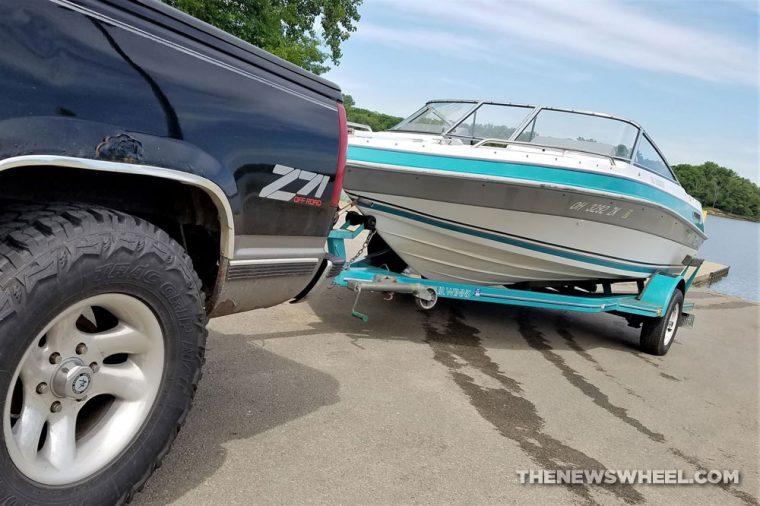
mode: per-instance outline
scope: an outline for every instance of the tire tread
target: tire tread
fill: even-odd
[[[186,295],[199,299],[200,307],[193,324],[198,328],[192,376],[186,380],[190,402],[185,404],[170,438],[166,442],[140,479],[126,489],[116,504],[127,504],[139,492],[170,450],[176,436],[186,420],[202,373],[201,367],[205,361],[206,340],[208,335],[204,293],[201,289],[201,282],[186,251],[163,230],[144,220],[116,210],[95,206],[67,203],[0,202],[0,322],[13,317],[21,307],[36,283],[35,278],[41,279],[68,270],[84,252],[72,251],[72,242],[85,236],[86,231],[95,229],[101,231],[101,257],[106,257],[113,248],[127,248],[140,255],[155,254],[161,258],[168,269],[181,269],[186,280]],[[13,497],[0,498],[1,504],[19,504]],[[154,246],[150,251],[145,247],[148,241]],[[109,235],[104,229],[104,224],[113,232]]]

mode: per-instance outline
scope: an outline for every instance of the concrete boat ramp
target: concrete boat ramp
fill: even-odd
[[[191,416],[164,464],[134,501],[138,504],[463,504],[759,504],[758,444],[758,345],[760,304],[693,288],[688,297],[697,303],[695,328],[680,330],[675,344],[665,357],[646,356],[637,350],[638,330],[627,327],[623,319],[608,315],[570,313],[447,301],[424,313],[406,295],[384,302],[381,294],[367,294],[361,303],[371,317],[367,324],[349,317],[354,294],[335,288],[307,304],[287,305],[212,321],[205,372]],[[739,485],[525,485],[518,483],[518,470],[557,468],[643,470],[739,469],[742,481]]]

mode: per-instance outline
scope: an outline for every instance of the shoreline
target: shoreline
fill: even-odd
[[[708,215],[716,216],[728,219],[732,219],[741,221],[745,221],[757,223],[760,223],[760,217],[756,218],[747,216],[738,215],[710,207],[705,207],[704,209]]]

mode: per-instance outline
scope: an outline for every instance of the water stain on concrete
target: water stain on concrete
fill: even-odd
[[[595,370],[603,374],[608,378],[626,390],[628,394],[643,401],[644,397],[638,394],[632,389],[618,380],[615,376],[611,374],[586,350],[578,343],[573,333],[568,330],[567,320],[561,315],[557,320],[555,327],[557,332],[565,341],[569,348],[578,353],[584,359],[593,364]]]
[[[731,486],[731,484],[721,483],[715,485],[740,500],[745,504],[749,506],[756,506],[760,505],[757,498],[746,492],[737,489]],[[707,470],[716,468],[716,465],[709,465],[703,462],[697,457],[687,454],[678,449],[670,447],[672,448],[668,448],[670,452],[689,463],[698,470]]]
[[[576,371],[567,365],[562,357],[554,352],[544,336],[530,321],[528,316],[521,312],[518,321],[520,332],[531,347],[539,351],[547,360],[555,365],[569,382],[590,398],[598,405],[613,415],[645,435],[654,442],[666,444],[666,439],[663,434],[654,431],[646,427],[639,421],[629,415],[625,409],[614,405],[610,403],[608,397]],[[749,493],[739,490],[728,484],[717,484],[721,489],[739,499],[749,506],[758,506],[758,500]],[[666,445],[668,451],[700,470],[713,469],[716,466],[709,466],[696,457],[687,454],[676,448]],[[661,376],[677,381],[681,380],[677,378],[661,372]],[[660,365],[650,362],[657,367]],[[644,355],[637,355],[644,359]]]
[[[637,357],[651,365],[657,368],[661,367],[660,366],[660,363],[656,362],[655,360],[644,354],[640,352],[633,352],[633,355]]]
[[[521,313],[518,319],[519,331],[530,347],[540,352],[542,356],[559,369],[565,379],[595,403],[606,411],[656,442],[664,442],[665,438],[663,434],[651,430],[638,420],[629,415],[626,409],[615,405],[610,401],[608,396],[602,392],[599,388],[591,383],[577,371],[570,367],[560,355],[554,352],[548,341],[544,336],[531,322],[529,318],[525,313]]]
[[[455,382],[468,397],[471,403],[482,417],[496,428],[501,435],[515,441],[530,458],[544,469],[606,469],[605,465],[582,452],[556,439],[543,431],[544,423],[534,404],[524,397],[520,383],[504,374],[496,363],[490,359],[481,343],[478,329],[464,323],[460,309],[451,308],[443,330],[438,330],[430,315],[424,325],[426,340],[433,350],[435,360],[448,368]],[[630,485],[599,484],[625,503],[634,504],[644,502],[644,497]],[[466,365],[473,368],[499,383],[500,388],[490,388],[479,385],[474,378],[464,372]],[[596,504],[587,485],[569,485],[568,489],[590,504]]]
[[[675,376],[662,372],[660,372],[660,376],[661,376],[672,381],[676,381],[678,382],[682,381],[681,379]]]

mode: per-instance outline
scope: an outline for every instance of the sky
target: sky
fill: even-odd
[[[363,0],[357,31],[343,45],[341,62],[325,75],[354,98],[357,106],[406,117],[430,99],[451,98],[485,99],[604,112],[627,117],[641,124],[648,131],[671,164],[715,161],[760,184],[760,157],[759,48],[760,0],[390,0]]]

